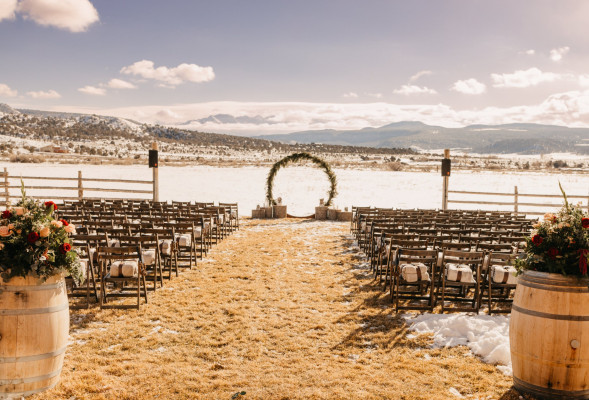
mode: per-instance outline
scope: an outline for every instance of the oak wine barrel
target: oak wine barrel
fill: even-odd
[[[513,372],[514,385],[517,390],[542,398],[559,399],[589,399],[589,279],[532,271],[526,271],[519,277],[512,308],[510,324],[510,344]]]
[[[19,277],[13,278],[7,283],[0,280],[0,398],[19,398],[49,389],[58,383],[68,340],[69,328],[69,309],[66,289],[63,276],[57,275],[40,284],[37,278],[29,277],[25,278]]]

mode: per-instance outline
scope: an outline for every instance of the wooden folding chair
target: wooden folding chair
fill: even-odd
[[[438,295],[441,301],[441,312],[449,311],[476,312],[478,315],[479,307],[479,295],[481,270],[484,259],[484,253],[480,252],[451,250],[443,250],[440,273],[439,277],[434,277],[434,282],[437,287]],[[457,306],[447,307],[446,301],[453,303],[462,304]],[[466,303],[471,306],[461,306]]]
[[[99,289],[97,283],[100,279],[100,272],[96,265],[95,251],[98,246],[107,246],[108,238],[107,234],[97,235],[87,235],[77,234],[71,236],[72,245],[77,249],[84,273],[85,282],[79,287],[71,277],[66,277],[66,285],[68,289],[68,298],[85,298],[85,304],[82,302],[70,302],[70,308],[75,309],[86,308],[90,308],[90,300],[92,296],[97,304],[99,301],[98,293]]]
[[[481,285],[479,299],[480,306],[486,300],[489,314],[495,313],[510,313],[513,301],[513,297],[517,284],[516,270],[512,266],[518,255],[511,253],[489,252],[486,257],[481,276]],[[500,307],[498,306],[505,303],[508,307]]]
[[[141,256],[145,269],[145,278],[147,282],[153,282],[152,290],[155,291],[158,285],[163,288],[163,272],[159,242],[159,237],[157,233],[153,236],[123,236],[119,237],[122,246],[130,246],[139,247],[141,250]]]
[[[400,247],[395,250],[395,261],[393,273],[393,279],[391,283],[390,295],[396,312],[400,310],[425,310],[432,311],[435,305],[433,278],[436,273],[436,268],[438,253],[436,250],[429,250],[409,249]],[[399,299],[407,300],[403,305],[399,305]],[[414,301],[418,301],[417,305]]]
[[[101,284],[100,309],[126,309],[133,308],[140,309],[141,297],[145,298],[145,303],[148,302],[145,278],[145,268],[142,261],[141,250],[139,246],[127,246],[123,247],[98,247],[97,252],[102,271],[101,278]],[[129,298],[132,297],[137,299],[136,304],[108,304],[109,300],[116,298]]]

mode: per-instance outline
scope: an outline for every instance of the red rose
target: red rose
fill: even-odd
[[[8,210],[6,210],[2,212],[2,218],[5,219],[9,219],[12,215],[12,213]]]
[[[65,254],[71,250],[71,245],[68,243],[64,243],[59,247],[59,251],[63,254]]]
[[[589,218],[585,217],[586,218],[582,218],[581,223],[583,228],[588,229],[589,227]]]
[[[32,244],[34,244],[39,238],[40,237],[38,233],[34,231],[30,233],[29,233],[27,237],[27,241]]]
[[[52,201],[47,201],[43,204],[45,204],[45,207],[49,207],[53,206],[53,209],[56,210],[58,209],[57,204],[56,204]]]
[[[553,247],[554,248],[550,248],[547,253],[548,255],[551,259],[555,259],[558,254],[559,254],[559,250]]]
[[[539,235],[534,235],[532,238],[532,242],[536,245],[540,245],[543,241],[543,238]]]
[[[68,226],[69,224],[65,219],[61,219],[58,221],[62,222],[63,226]]]

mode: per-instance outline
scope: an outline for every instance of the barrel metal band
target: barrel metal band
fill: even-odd
[[[58,379],[57,381],[53,383],[50,385],[29,391],[23,392],[0,392],[0,399],[8,398],[23,397],[27,397],[34,394],[44,391],[49,390],[56,386],[59,381]]]
[[[62,368],[59,369],[48,374],[44,375],[27,378],[10,379],[0,380],[0,385],[12,385],[32,383],[50,379],[59,375],[60,375]]]
[[[0,357],[0,364],[5,363],[28,362],[41,360],[54,357],[62,354],[66,351],[67,345],[61,348],[52,352],[28,356],[18,357]]]
[[[527,280],[520,280],[517,285],[543,290],[554,292],[559,292],[582,293],[589,293],[589,287],[581,287],[577,285],[573,286],[553,286],[548,284],[532,282]]]
[[[22,292],[39,291],[52,290],[59,289],[65,286],[65,284],[63,280],[52,284],[22,286],[0,285],[0,293],[5,292]]]
[[[554,389],[538,386],[521,380],[514,376],[514,386],[517,390],[535,395],[535,396],[543,398],[558,399],[569,399],[573,398],[577,399],[586,398],[589,396],[589,390],[577,390],[573,391]]]
[[[8,309],[0,310],[0,315],[24,315],[43,314],[57,312],[65,310],[69,308],[69,304],[67,302],[60,305],[51,307],[30,309]]]
[[[557,320],[578,321],[589,321],[589,316],[586,315],[582,316],[573,315],[553,314],[536,311],[524,309],[514,304],[511,309],[524,314],[532,316],[539,317],[550,319]]]

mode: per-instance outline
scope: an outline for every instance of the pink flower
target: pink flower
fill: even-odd
[[[50,232],[50,228],[48,227],[44,227],[40,230],[39,234],[41,238],[44,238],[49,236]]]
[[[13,209],[16,215],[18,216],[22,216],[24,213],[24,208],[22,207],[14,207]]]
[[[11,231],[8,226],[0,226],[0,236],[3,237],[7,237],[11,235]]]
[[[52,223],[51,224],[56,227],[59,228],[61,228],[63,225],[64,224],[60,221],[54,220],[50,222]]]
[[[67,233],[74,234],[76,232],[75,227],[74,225],[68,225],[64,227],[64,229],[66,232]]]

